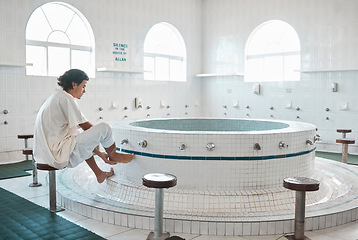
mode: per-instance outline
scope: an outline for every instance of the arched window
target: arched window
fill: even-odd
[[[181,35],[177,29],[168,23],[163,22],[155,24],[148,32],[145,38],[144,45],[144,79],[147,80],[182,81],[186,81],[186,49],[184,41]]]
[[[250,82],[263,82],[286,81],[296,81],[300,80],[300,73],[296,70],[299,70],[301,65],[300,54],[300,42],[296,31],[288,24],[282,21],[276,20],[272,20],[262,24],[253,31],[248,39],[245,50],[245,81]]]
[[[27,65],[26,70],[26,75],[54,76],[58,76],[62,74],[70,68],[77,68],[86,72],[90,77],[94,77],[95,73],[95,65],[94,36],[90,25],[84,16],[76,9],[66,3],[54,2],[50,2],[39,7],[33,12],[28,21],[26,29],[26,61]]]

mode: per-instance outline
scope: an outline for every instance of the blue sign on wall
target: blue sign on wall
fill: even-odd
[[[113,50],[114,60],[117,61],[125,62],[127,59],[126,60],[128,46],[127,44],[119,43],[113,43]]]

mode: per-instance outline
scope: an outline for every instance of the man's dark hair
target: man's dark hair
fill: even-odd
[[[64,74],[58,78],[58,85],[60,86],[66,91],[73,88],[72,84],[73,82],[79,85],[81,84],[83,80],[87,80],[88,82],[89,78],[88,76],[84,71],[77,69],[71,69],[67,71]]]

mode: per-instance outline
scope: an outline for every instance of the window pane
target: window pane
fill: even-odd
[[[85,24],[80,18],[77,14],[73,19],[66,33],[69,37],[71,40],[71,44],[75,45],[90,46],[91,46],[91,36]]]
[[[156,57],[155,60],[155,80],[169,80],[169,59],[167,58],[160,57]]]
[[[185,76],[183,76],[182,65],[183,67],[182,61],[178,60],[170,60],[170,80],[175,81],[185,81]]]
[[[65,6],[62,4],[53,3],[49,3],[44,5],[43,4],[42,8],[51,26],[52,30],[60,30],[65,32],[71,21],[75,13],[69,8]]]
[[[60,43],[69,44],[70,44],[70,41],[68,37],[64,32],[60,31],[55,31],[51,33],[48,38],[48,42]]]
[[[298,35],[292,27],[286,27],[284,34],[283,34],[280,42],[283,50],[284,52],[295,51],[300,51],[300,43]]]
[[[26,29],[26,39],[31,40],[47,41],[47,36],[51,33],[52,29],[51,29],[49,24],[42,11],[41,8],[37,8],[32,14],[28,22]]]
[[[246,61],[245,64],[245,81],[250,82],[259,82],[263,81],[263,60],[262,58],[259,58],[255,59],[251,59]]]
[[[273,82],[278,81],[283,81],[283,57],[281,56],[275,56],[271,57],[265,57],[264,60],[264,81],[269,81]]]
[[[29,75],[36,75],[45,76],[47,75],[46,70],[46,51],[45,47],[31,46],[26,45],[26,63],[31,64],[33,65],[31,66],[26,66],[26,74]]]
[[[84,71],[88,74],[91,72],[91,64],[92,66],[91,57],[91,53],[87,51],[83,51],[73,50],[71,51],[72,57],[72,64],[71,68],[73,68],[80,69]]]
[[[70,68],[70,49],[68,48],[53,47],[49,47],[48,50],[48,62],[49,76],[59,76],[61,75]]]
[[[146,52],[162,54],[181,56],[179,55],[182,54],[180,45],[182,44],[176,33],[174,28],[170,27],[170,25],[165,23],[161,23],[153,26],[148,33],[145,40],[144,51]]]
[[[144,57],[144,79],[153,80],[154,80],[154,58],[150,57]]]

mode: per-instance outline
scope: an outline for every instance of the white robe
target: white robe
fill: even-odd
[[[81,112],[73,96],[63,90],[58,90],[46,100],[38,112],[35,124],[34,137],[34,159],[39,163],[45,163],[58,169],[62,169],[68,165],[71,153],[72,153],[76,145],[76,141],[75,137],[80,131],[79,125],[88,121]]]

